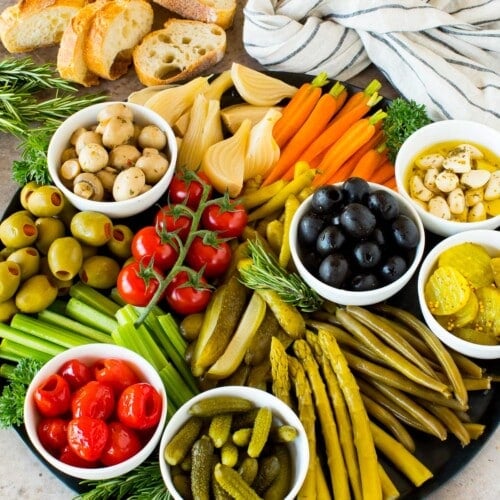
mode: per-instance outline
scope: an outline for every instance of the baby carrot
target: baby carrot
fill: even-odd
[[[385,144],[383,144],[377,147],[369,149],[361,158],[356,165],[351,173],[351,177],[360,177],[367,180],[372,176],[378,166],[382,164],[387,158],[387,152]]]
[[[301,159],[301,154],[314,139],[323,131],[343,100],[342,95],[346,95],[345,86],[338,82],[336,82],[328,93],[323,94],[316,104],[304,123],[296,133],[281,151],[279,159],[265,179],[262,185],[264,186],[273,182],[281,178],[286,171],[294,166],[297,161]]]
[[[351,126],[329,149],[318,168],[321,173],[314,178],[313,183],[314,186],[320,186],[326,183],[347,159],[353,154],[374,135],[376,131],[375,124],[387,115],[384,111],[379,110],[369,117],[360,119]]]
[[[392,177],[383,183],[383,185],[387,187],[396,191],[397,191],[396,179],[393,175]]]
[[[380,183],[382,184],[390,179],[394,174],[394,166],[390,160],[387,160],[380,165],[368,180],[371,182]]]
[[[282,110],[282,115],[273,128],[273,136],[279,146],[283,147],[286,143],[299,129],[305,121],[322,95],[321,87],[328,83],[327,72],[322,72],[315,77],[311,82],[307,82],[301,85],[298,90]]]
[[[382,86],[378,80],[374,79],[367,85],[364,89],[354,93],[348,98],[342,109],[341,109],[336,117],[338,119],[349,111],[356,106],[369,99],[375,92],[379,92]]]

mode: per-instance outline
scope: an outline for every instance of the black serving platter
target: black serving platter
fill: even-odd
[[[469,413],[471,420],[485,425],[485,430],[482,436],[463,448],[458,440],[450,434],[444,442],[417,431],[411,432],[416,444],[415,456],[433,472],[433,477],[418,488],[411,483],[389,463],[383,462],[401,494],[401,498],[424,499],[460,471],[462,467],[472,460],[492,435],[500,422],[500,393],[498,384],[493,384],[490,390],[469,393],[470,403]],[[411,312],[422,319],[419,307],[417,293],[417,275],[395,296],[389,300],[390,303]],[[61,473],[43,460],[31,444],[22,425],[15,429],[32,451],[57,477],[76,492],[81,493],[89,490],[88,486],[80,484],[79,480]],[[313,77],[300,74],[278,72],[269,74],[297,86],[307,81],[311,81]],[[152,218],[153,208],[138,216],[120,221],[136,228],[147,223]],[[477,364],[486,369],[488,373],[500,376],[500,360],[476,360]],[[235,89],[230,89],[222,98],[221,107],[242,101]],[[424,257],[442,238],[426,230],[426,245]],[[18,193],[10,202],[1,219],[21,208]],[[361,89],[345,82],[346,89],[352,93]],[[389,104],[390,100],[384,99],[376,106],[383,108]],[[153,454],[152,459],[156,459],[157,455]],[[161,199],[158,204],[166,201]]]

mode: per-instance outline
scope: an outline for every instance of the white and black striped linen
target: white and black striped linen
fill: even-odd
[[[466,119],[483,122],[500,130],[500,0],[402,0],[248,0],[244,9],[243,43],[247,52],[269,70],[313,74],[325,71],[333,78],[346,81],[363,70],[371,63],[375,64],[403,97],[423,103],[432,119]]]

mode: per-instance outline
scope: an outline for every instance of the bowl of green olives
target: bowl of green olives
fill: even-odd
[[[423,225],[411,203],[393,190],[357,177],[352,177],[341,183],[322,186],[301,203],[292,220],[289,235],[292,259],[299,274],[309,286],[324,298],[340,305],[369,305],[383,301],[399,292],[408,282],[416,271],[423,255],[425,243],[425,234]]]
[[[80,210],[99,212],[114,218],[123,218],[133,216],[154,205],[166,191],[174,174],[177,158],[177,142],[172,128],[159,114],[145,107],[127,102],[105,102],[89,106],[72,115],[64,121],[54,133],[49,144],[47,158],[49,172],[54,183],[74,207]]]

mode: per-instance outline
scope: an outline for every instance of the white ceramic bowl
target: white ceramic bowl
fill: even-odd
[[[182,496],[178,493],[173,484],[170,468],[162,455],[166,446],[190,416],[189,410],[194,403],[207,398],[217,396],[235,396],[244,398],[251,401],[258,407],[271,407],[274,417],[274,422],[278,424],[287,424],[295,427],[298,431],[298,435],[295,440],[288,444],[291,455],[293,468],[292,473],[291,488],[284,500],[290,500],[294,499],[301,487],[306,476],[310,457],[308,443],[304,428],[296,413],[280,399],[269,393],[259,389],[242,386],[225,386],[205,391],[186,402],[170,419],[162,436],[159,449],[159,460],[161,472],[167,488],[175,500],[182,500]]]
[[[483,221],[473,222],[466,222],[448,221],[431,214],[421,206],[413,201],[408,192],[408,185],[410,166],[417,155],[435,144],[450,141],[468,142],[484,147],[496,155],[500,157],[500,131],[480,123],[463,120],[444,120],[429,124],[416,131],[404,142],[397,155],[395,162],[395,174],[398,191],[414,205],[416,210],[421,218],[426,229],[438,235],[447,236],[463,231],[475,229],[494,229],[500,226],[500,216],[491,217]]]
[[[159,442],[164,428],[167,416],[167,397],[164,385],[159,375],[152,365],[141,356],[126,348],[111,344],[99,344],[95,343],[71,348],[54,357],[45,364],[35,376],[28,388],[24,406],[24,423],[27,434],[33,446],[48,463],[58,470],[67,475],[81,479],[100,480],[112,478],[126,473],[135,468],[148,458],[155,449]],[[37,386],[51,374],[56,373],[61,366],[67,361],[75,358],[89,364],[100,359],[109,358],[115,358],[124,360],[133,368],[140,379],[149,383],[160,393],[163,403],[160,421],[157,427],[147,443],[136,455],[116,465],[94,468],[84,468],[72,466],[60,461],[46,450],[42,444],[37,434],[37,426],[41,418],[34,403],[34,392]]]
[[[104,102],[89,106],[77,112],[69,117],[60,125],[51,138],[48,149],[47,158],[49,173],[54,183],[62,192],[72,205],[81,211],[95,211],[103,213],[113,218],[122,218],[135,215],[154,205],[167,190],[175,171],[178,151],[176,139],[171,127],[159,114],[143,106],[131,103],[123,103],[133,111],[134,122],[140,125],[153,124],[159,127],[167,135],[167,145],[166,150],[169,162],[168,169],[161,179],[143,194],[124,201],[98,201],[88,200],[75,194],[63,184],[58,174],[58,170],[61,164],[61,156],[63,152],[69,145],[71,136],[78,128],[83,127],[87,128],[97,124],[97,113],[114,102]]]
[[[412,203],[393,190],[382,185],[369,183],[372,190],[379,189],[390,192],[399,202],[400,208],[400,213],[408,216],[415,222],[420,236],[418,244],[414,251],[414,258],[407,270],[400,278],[391,283],[376,289],[365,291],[354,291],[330,286],[314,276],[304,265],[300,257],[297,238],[299,221],[309,208],[312,200],[312,195],[302,202],[292,219],[289,236],[292,259],[299,274],[305,282],[323,298],[340,305],[351,305],[364,306],[379,303],[397,294],[409,281],[415,273],[422,258],[425,246],[425,232],[421,221]]]
[[[495,256],[500,256],[500,231],[480,229],[458,233],[446,238],[436,245],[428,254],[423,261],[419,272],[417,286],[419,302],[423,317],[428,326],[441,341],[449,347],[465,355],[481,359],[500,359],[500,345],[493,346],[476,344],[462,339],[442,327],[429,310],[424,295],[424,287],[435,267],[439,255],[444,251],[452,247],[465,242],[477,243],[487,250],[490,255]]]

